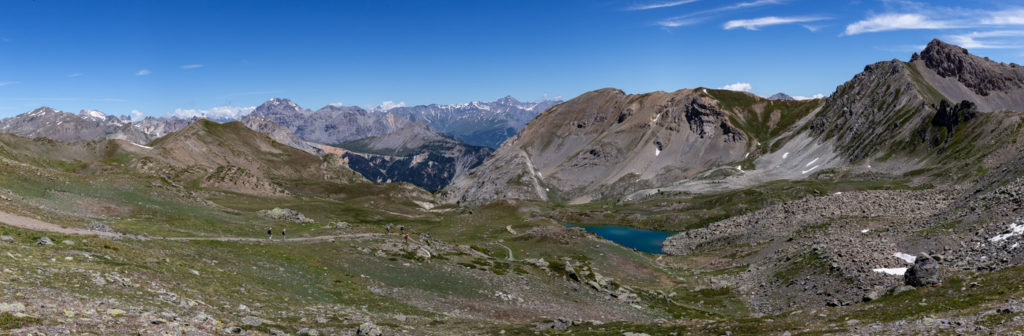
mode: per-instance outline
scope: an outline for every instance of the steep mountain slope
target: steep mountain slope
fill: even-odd
[[[43,137],[60,141],[89,141],[107,139],[124,139],[131,142],[144,144],[150,141],[151,137],[135,127],[127,117],[118,118],[113,116],[107,116],[101,112],[92,110],[83,110],[77,115],[57,110],[47,107],[42,107],[32,111],[16,116],[0,120],[0,132],[4,132],[29,137]]]
[[[241,118],[238,121],[255,131],[268,135],[272,139],[277,142],[283,144],[308,152],[315,155],[323,155],[324,153],[317,144],[308,142],[303,140],[298,137],[287,128],[279,124],[269,120],[249,115]]]
[[[275,141],[268,136],[250,129],[239,122],[220,124],[205,120],[199,120],[182,129],[154,141],[151,149],[143,152],[144,157],[134,161],[133,165],[142,171],[159,173],[185,183],[197,183],[201,186],[206,187],[260,195],[278,195],[286,193],[278,180],[327,180],[348,183],[363,179],[346,167],[337,164],[337,159],[323,158]]]
[[[342,155],[348,162],[349,167],[373,181],[382,182],[408,182],[432,191],[444,187],[453,179],[478,166],[494,151],[489,148],[469,145],[434,132],[422,123],[412,123],[387,135],[367,138],[344,143],[339,146],[351,151]]]
[[[463,141],[470,145],[485,146],[496,149],[503,142],[521,129],[538,114],[562,101],[556,100],[548,100],[537,102],[521,102],[510,96],[492,102],[472,102],[464,104],[446,105],[433,104],[408,107],[400,107],[387,110],[387,112],[405,117],[413,121],[420,121],[425,123],[431,128],[439,132]]]
[[[450,202],[478,204],[506,198],[515,198],[548,200],[554,198],[583,202],[619,195],[642,188],[663,185],[692,176],[713,166],[743,161],[764,142],[774,138],[809,112],[819,102],[773,102],[748,93],[701,89],[631,95],[615,89],[603,89],[584,94],[548,110],[529,123],[521,132],[507,142],[480,167],[454,182],[444,193]]]
[[[996,148],[976,146],[994,142],[1004,130],[997,128],[992,132],[953,131],[959,126],[976,128],[1001,123],[999,115],[977,113],[1024,109],[1024,70],[1017,66],[1000,64],[968,54],[966,50],[934,39],[920,55],[915,54],[909,62],[894,60],[870,65],[848,82],[839,87],[828,99],[822,111],[809,126],[812,136],[824,141],[834,141],[837,148],[849,162],[867,161],[886,162],[889,167],[904,171],[941,159],[946,164],[969,160],[968,156],[949,156],[958,153],[957,148],[974,157],[985,154]],[[984,119],[974,123],[968,123],[973,119]]]

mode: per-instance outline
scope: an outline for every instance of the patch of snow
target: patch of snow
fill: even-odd
[[[655,150],[655,155],[658,156],[660,155],[661,150],[656,147]]]
[[[746,153],[744,157],[745,159],[748,158],[750,153],[748,153],[750,152]]]
[[[1018,247],[1019,245],[1019,243],[1014,243],[1010,248],[1010,249],[1014,249]]]
[[[905,261],[908,263],[912,264],[916,261],[916,257],[912,255],[900,252],[897,252],[892,255],[895,257]]]
[[[152,149],[152,147],[139,144],[132,142],[131,144],[141,148],[148,149]]]
[[[1011,237],[1020,235],[1024,233],[1024,224],[1019,224],[1015,222],[1010,224],[1010,227],[1008,232],[998,235],[989,239],[989,241],[994,242],[1002,241]]]
[[[789,153],[790,152],[786,152],[784,153],[782,158],[785,159],[788,157]]]
[[[702,89],[702,90],[704,94],[708,94],[707,89]]]
[[[865,234],[871,231],[869,230],[871,229],[862,229],[860,232],[863,234]]]
[[[657,122],[659,120],[660,114],[656,114],[652,120],[652,123]]]
[[[814,163],[820,158],[817,157],[815,158],[811,161],[804,166],[806,167],[810,166]]]
[[[834,195],[840,195],[843,193],[841,192],[835,192]]]
[[[101,112],[96,110],[92,110],[84,109],[81,114],[84,116],[91,118],[98,119],[102,120],[106,118],[105,114]]]
[[[820,166],[816,165],[815,166],[810,168],[810,169],[802,171],[801,174],[806,174],[818,168]]]
[[[902,267],[898,268],[877,268],[873,269],[874,272],[883,273],[891,275],[903,276],[907,270],[909,268],[905,267]]]
[[[736,169],[740,171],[741,172],[743,171],[741,166],[739,165],[735,167],[737,168]]]

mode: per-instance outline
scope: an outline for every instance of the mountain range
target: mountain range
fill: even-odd
[[[935,39],[917,55],[869,64],[826,98],[803,100],[700,87],[669,92],[629,93],[613,88],[597,89],[544,109],[496,149],[472,145],[430,125],[455,125],[436,114],[330,106],[313,111],[285,99],[271,99],[240,120],[220,123],[202,119],[149,118],[135,123],[89,110],[75,115],[44,107],[0,122],[0,248],[5,250],[0,297],[0,330],[14,334],[146,333],[519,335],[550,334],[638,335],[867,334],[1014,334],[1024,329],[1024,248],[1024,70],[1019,65],[999,63]],[[480,116],[479,134],[497,135],[516,118]],[[501,106],[530,106],[503,98]]]
[[[328,105],[314,111],[282,98],[270,99],[239,119],[246,126],[270,136],[277,141],[317,155],[326,153],[323,148],[367,138],[394,135],[384,139],[402,138],[405,147],[385,148],[391,141],[380,142],[369,153],[345,152],[346,160],[371,180],[382,182],[410,182],[430,190],[446,186],[453,178],[478,165],[491,152],[479,146],[495,147],[517,131],[538,113],[559,101],[523,103],[509,96],[490,103],[473,102],[465,104],[447,105],[436,104],[369,111],[359,107]],[[0,120],[0,131],[30,137],[43,137],[61,141],[94,141],[106,139],[122,139],[139,144],[145,144],[186,127],[201,118],[148,117],[134,123],[126,117],[117,118],[92,110],[84,110],[76,115],[44,107],[21,115]],[[460,139],[482,144],[475,146]],[[383,150],[389,155],[376,155]],[[413,142],[421,146],[408,147]]]

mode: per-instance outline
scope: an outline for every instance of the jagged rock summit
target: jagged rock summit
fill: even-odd
[[[912,55],[910,62],[928,84],[946,98],[954,102],[967,100],[976,104],[979,110],[986,112],[1006,110],[1024,111],[1024,67],[1014,63],[1001,63],[971,54],[965,49],[936,39],[931,41],[921,53]]]
[[[982,96],[986,96],[995,91],[1006,91],[1024,88],[1024,68],[1014,63],[1007,64],[996,62],[970,54],[967,49],[954,45],[948,44],[938,39],[933,39],[920,54],[915,53],[911,58],[911,62],[920,61],[927,67],[943,78],[953,77],[976,93]]]

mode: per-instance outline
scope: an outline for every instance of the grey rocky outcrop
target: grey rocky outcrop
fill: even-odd
[[[904,280],[907,285],[918,287],[938,284],[940,281],[940,266],[937,261],[927,254],[921,253],[917,257],[913,266],[908,268],[904,276]]]
[[[300,223],[311,223],[315,221],[307,217],[298,211],[286,208],[275,208],[270,210],[262,210],[257,213],[261,216],[272,219]]]
[[[922,60],[927,67],[933,70],[942,77],[953,77],[978,94],[985,97],[994,91],[1001,91],[1024,88],[1024,67],[1012,63],[1008,65],[994,62],[984,58],[972,55],[965,48],[945,43],[936,39],[928,44],[921,54],[915,54],[910,61]]]

